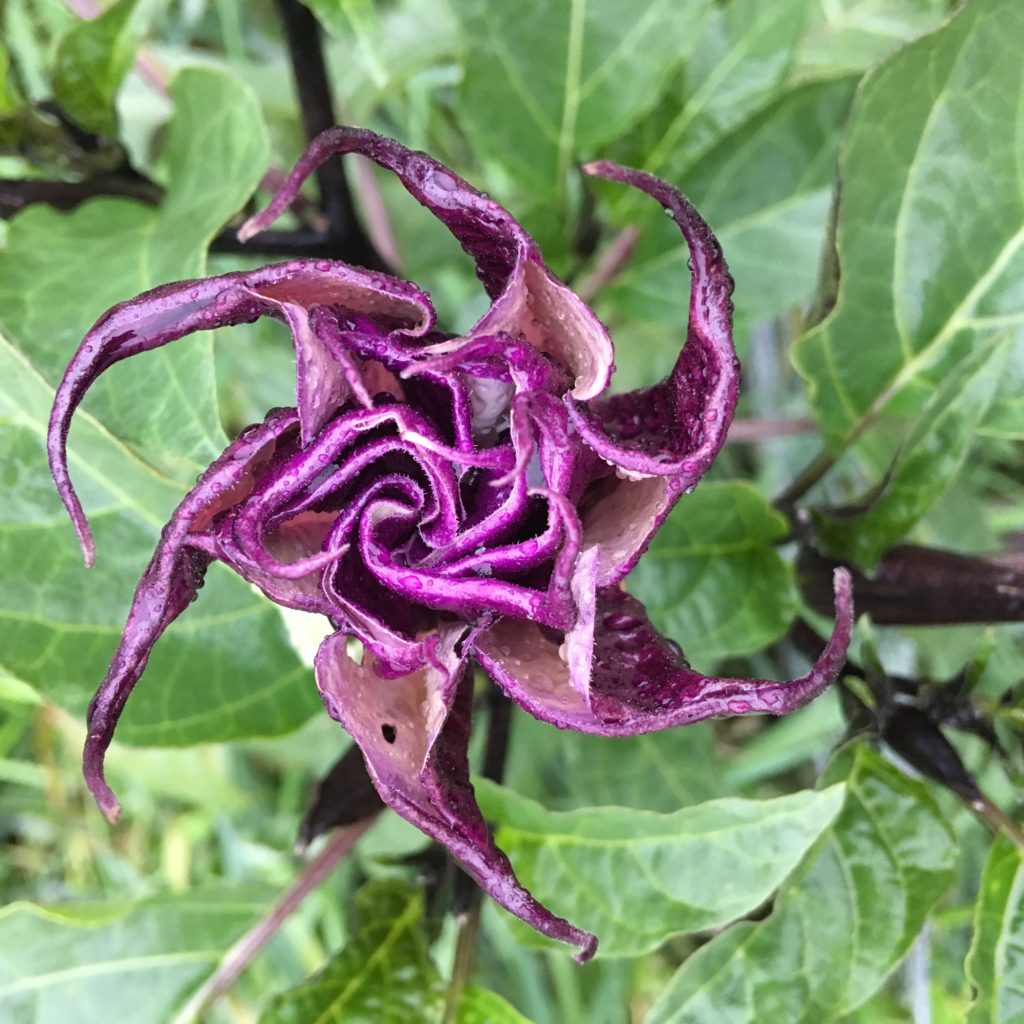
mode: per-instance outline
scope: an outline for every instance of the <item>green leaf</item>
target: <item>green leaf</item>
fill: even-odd
[[[5,248],[0,254],[0,326],[49,383],[56,385],[77,345],[92,323],[110,306],[160,284],[202,275],[209,242],[252,193],[267,163],[269,146],[258,103],[247,87],[221,72],[194,69],[180,72],[171,88],[176,111],[169,126],[163,161],[170,178],[166,195],[158,210],[123,200],[97,199],[66,215],[44,206],[31,207],[11,222]],[[202,335],[116,366],[90,393],[86,406],[119,438],[130,443],[161,470],[187,485],[223,449],[225,441],[217,415],[211,335]],[[70,447],[75,448],[77,430],[71,430]]]
[[[723,657],[759,651],[786,632],[796,612],[797,600],[791,571],[775,549],[789,531],[785,520],[756,488],[744,482],[706,483],[682,499],[627,582],[630,591],[647,606],[653,622],[667,635],[682,645],[691,663],[707,667]]]
[[[724,781],[724,764],[716,750],[712,725],[706,722],[639,736],[608,738],[566,730],[555,734],[551,726],[526,715],[515,715],[506,774],[507,786],[556,810],[569,810],[590,806],[617,805],[659,812],[672,811],[728,794]]]
[[[213,969],[224,951],[266,908],[270,895],[250,888],[236,891],[224,888],[209,891],[197,890],[183,896],[158,897],[138,904],[69,905],[51,908],[27,903],[14,903],[0,911],[0,1015],[7,1024],[65,1024],[70,1021],[154,1021],[167,1019],[173,1007]]]
[[[83,713],[115,649],[134,586],[150,556],[160,528],[180,496],[179,488],[144,464],[86,413],[81,413],[71,452],[71,467],[93,521],[99,555],[95,568],[85,571],[74,535],[48,475],[44,442],[52,391],[15,348],[0,337],[0,468],[8,497],[0,514],[0,665],[77,715]],[[292,651],[282,623],[272,606],[227,570],[214,565],[199,599],[160,641],[150,661],[144,681],[129,704],[118,737],[139,744],[179,744],[290,731],[316,711],[318,702],[311,679]]]
[[[837,303],[831,315],[798,343],[793,358],[807,382],[810,401],[831,452],[843,450],[883,414],[912,415],[922,408],[937,385],[966,355],[997,335],[1019,335],[1024,324],[1024,294],[1018,284],[1024,269],[1024,183],[1018,160],[1024,144],[1024,123],[1019,116],[1019,99],[1024,83],[1018,41],[1024,31],[1024,8],[1015,0],[974,0],[941,29],[899,51],[867,78],[859,94],[841,155],[842,199],[836,239],[841,275]]]
[[[70,30],[62,39],[57,49],[53,78],[54,95],[63,110],[83,128],[94,133],[112,136],[117,133],[117,119],[114,102],[117,91],[133,60],[140,36],[138,23],[135,16],[138,0],[118,0],[94,20],[84,20]]]
[[[459,1024],[532,1024],[529,1020],[521,1014],[503,998],[495,993],[472,985],[464,991],[460,1000],[457,1020]]]
[[[966,1024],[1018,1024],[1024,1020],[1024,861],[1018,848],[1004,836],[998,836],[994,842],[982,876],[978,901],[975,908],[974,933],[965,971],[976,992]]]
[[[842,811],[778,894],[772,915],[763,922],[737,924],[712,940],[682,964],[645,1019],[645,1024],[752,1024],[767,1020],[799,1024],[828,1024],[867,1001],[909,949],[932,907],[953,881],[957,857],[955,840],[922,783],[907,778],[862,744],[853,750]]]
[[[950,6],[949,0],[816,0],[812,4],[806,32],[800,48],[798,63],[799,73],[806,75],[832,74],[840,70],[863,71],[900,45],[936,27],[947,14]]]
[[[304,984],[272,998],[260,1018],[260,1024],[333,1024],[436,1024],[444,1001],[444,986],[430,958],[423,922],[423,894],[395,881],[373,881],[362,888],[355,897],[353,912],[359,920],[352,928],[350,941],[318,974]]]
[[[674,115],[647,151],[643,169],[680,182],[686,181],[686,171],[715,143],[765,104],[788,76],[803,30],[809,0],[779,0],[768,5],[758,0],[732,0],[728,3],[716,5],[683,71],[678,90],[673,90],[670,98],[676,102]]]
[[[928,401],[900,447],[878,494],[865,502],[865,510],[853,517],[833,517],[824,512],[816,515],[819,536],[830,551],[868,568],[873,568],[886,549],[901,538],[933,506],[958,473],[975,442],[977,431],[989,408],[1005,371],[1007,347],[1001,340],[973,352],[949,373]]]
[[[794,87],[723,137],[701,160],[672,179],[696,205],[715,231],[734,277],[738,344],[745,343],[745,325],[752,321],[774,317],[813,297],[828,220],[841,127],[846,117],[856,80],[849,77]],[[642,219],[644,236],[626,270],[602,294],[599,310],[615,329],[614,336],[628,338],[631,352],[637,324],[654,321],[671,333],[657,335],[662,344],[656,349],[640,338],[645,358],[633,359],[616,378],[617,387],[648,385],[669,370],[678,352],[688,315],[685,254],[677,229],[664,216]],[[635,364],[644,377],[630,376]]]
[[[0,667],[77,714],[82,714],[114,651],[135,584],[151,554],[160,529],[199,470],[222,449],[224,440],[216,413],[211,339],[199,337],[115,368],[79,414],[69,442],[70,466],[97,535],[97,567],[87,572],[48,473],[44,442],[54,386],[88,325],[111,304],[168,280],[203,272],[206,243],[251,192],[265,163],[267,146],[258,106],[248,90],[224,74],[204,70],[181,72],[173,86],[176,108],[164,156],[175,177],[159,210],[120,200],[94,200],[67,216],[42,207],[31,208],[12,222],[5,251],[0,252],[0,321],[11,339],[0,339],[0,473],[6,496],[0,519]],[[173,744],[281,733],[295,728],[317,710],[316,690],[291,649],[277,611],[241,580],[215,565],[198,602],[174,625],[155,650],[142,685],[129,704],[119,737],[136,743]]]
[[[486,781],[476,783],[485,816],[497,823],[496,841],[508,854],[520,879],[542,903],[600,937],[599,956],[635,956],[651,951],[672,935],[719,927],[756,908],[781,883],[842,806],[842,787],[803,792],[766,801],[721,799],[665,815],[616,807],[590,808],[567,812],[550,812],[533,802]],[[544,941],[535,932],[516,927],[522,943],[540,946]]]
[[[511,4],[498,0],[452,0],[467,43],[459,112],[477,147],[507,167],[521,187],[557,200],[563,196],[569,168],[579,158],[592,157],[597,146],[618,138],[656,103],[669,77],[691,51],[710,8],[709,0],[647,0],[627,6],[614,0],[579,0],[553,5],[540,0]]]

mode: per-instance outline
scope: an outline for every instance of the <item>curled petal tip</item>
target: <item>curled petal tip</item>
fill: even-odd
[[[846,567],[837,567],[834,571],[833,580],[835,599],[836,632],[845,634],[845,644],[849,644],[849,635],[852,627],[854,615],[852,574]]]
[[[261,231],[264,226],[261,222],[261,215],[258,214],[246,220],[236,233],[236,237],[239,242],[243,244]]]
[[[578,952],[573,955],[573,959],[580,964],[585,964],[594,957],[598,947],[598,940],[597,936],[591,933],[582,933],[585,938],[584,942]]]
[[[84,774],[87,785],[98,806],[108,821],[113,824],[118,821],[121,813],[121,806],[109,785],[105,780],[102,761],[103,757],[103,751],[94,749],[94,739],[91,735],[86,743],[84,759]]]

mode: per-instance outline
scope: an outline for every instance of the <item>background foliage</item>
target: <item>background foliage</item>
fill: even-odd
[[[555,909],[602,936],[599,959],[582,970],[490,906],[484,908],[473,980],[456,1004],[447,996],[456,935],[449,873],[417,831],[384,814],[202,1020],[226,1024],[322,1021],[601,1022],[986,1022],[1024,1021],[1024,843],[1011,820],[1019,806],[1024,648],[1024,458],[1024,9],[1018,0],[669,0],[323,0],[264,2],[8,0],[0,9],[0,480],[0,885],[0,1017],[9,1022],[184,1021],[195,990],[301,869],[290,848],[316,783],[349,742],[319,711],[308,660],[318,626],[287,618],[216,565],[196,607],[163,638],[125,718],[109,767],[126,805],[123,824],[111,829],[86,797],[78,770],[83,712],[112,652],[134,584],[178,495],[239,427],[289,399],[290,355],[280,326],[265,323],[192,339],[120,367],[91,396],[71,438],[72,469],[97,533],[97,567],[86,573],[48,476],[42,443],[54,386],[76,342],[108,305],[165,281],[263,263],[274,256],[238,252],[229,229],[305,145],[280,15],[313,12],[322,27],[336,115],[431,152],[508,206],[537,237],[552,266],[592,299],[617,343],[617,387],[655,381],[672,364],[684,334],[689,289],[680,238],[654,205],[579,178],[577,164],[603,155],[678,183],[714,227],[736,278],[736,340],[746,369],[738,422],[708,481],[681,503],[629,584],[698,668],[782,676],[799,672],[827,608],[827,577],[838,559],[860,569],[858,635],[843,684],[791,719],[731,721],[617,741],[560,733],[516,713],[503,786],[481,782],[480,801],[524,880]],[[391,181],[350,166],[348,176],[372,244],[405,276],[426,286],[451,329],[471,324],[484,300],[458,246]],[[323,236],[315,188],[273,252]],[[324,246],[361,255],[329,227]],[[630,253],[610,274],[601,269],[609,251]]]

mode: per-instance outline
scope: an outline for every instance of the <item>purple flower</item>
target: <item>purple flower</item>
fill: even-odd
[[[71,362],[55,397],[48,444],[52,472],[90,564],[94,545],[67,469],[66,441],[72,414],[93,380],[114,363],[192,333],[272,316],[289,324],[296,353],[296,404],[246,429],[204,473],[174,513],[138,586],[119,648],[89,710],[84,774],[100,806],[112,820],[120,808],[103,775],[103,759],[122,709],[162,631],[194,600],[210,561],[221,560],[281,605],[327,616],[332,630],[316,657],[316,677],[326,708],[358,742],[380,796],[396,811],[443,845],[497,902],[547,935],[578,946],[581,962],[594,954],[596,938],[550,913],[520,885],[505,855],[495,847],[473,794],[467,760],[474,661],[524,710],[559,727],[606,735],[634,735],[718,716],[792,711],[827,687],[844,661],[853,616],[848,575],[836,573],[837,626],[810,673],[790,683],[705,677],[689,668],[677,644],[661,636],[621,585],[678,499],[697,484],[723,443],[737,401],[738,365],[731,338],[731,280],[713,233],[683,196],[653,176],[600,161],[583,170],[648,192],[675,218],[689,248],[692,279],[688,336],[671,374],[654,387],[607,397],[614,352],[607,332],[586,304],[549,272],[534,242],[506,211],[434,160],[365,130],[339,127],[315,140],[268,209],[244,225],[239,237],[250,238],[282,212],[315,166],[336,153],[357,152],[395,173],[409,192],[443,222],[474,260],[492,307],[464,337],[439,332],[428,295],[407,282],[333,261],[294,260],[252,271],[162,286],[108,311],[90,331]]]

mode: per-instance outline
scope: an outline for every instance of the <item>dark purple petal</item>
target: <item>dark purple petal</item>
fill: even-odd
[[[125,358],[160,347],[192,333],[252,321],[264,315],[283,316],[292,327],[298,357],[298,404],[307,442],[328,413],[331,402],[342,400],[348,392],[352,364],[333,365],[331,344],[308,324],[307,311],[315,305],[329,305],[385,318],[395,332],[411,338],[422,336],[432,328],[435,314],[425,294],[404,281],[330,261],[295,260],[254,270],[158,287],[109,310],[88,333],[70,363],[56,392],[50,421],[47,447],[53,478],[75,526],[87,564],[94,561],[94,546],[86,519],[67,472],[66,443],[73,413],[93,382],[111,366]]]
[[[194,532],[203,529],[215,515],[231,507],[252,485],[253,469],[284,432],[293,428],[296,421],[293,410],[280,410],[269,415],[264,424],[246,430],[200,478],[195,488],[188,494],[165,527],[153,556],[137,587],[123,634],[106,676],[91,703],[87,718],[88,732],[84,753],[84,774],[89,787],[106,817],[115,821],[120,807],[104,776],[103,759],[127,700],[143,672],[155,643],[170,624],[197,595],[211,557],[193,542]]]
[[[707,677],[688,668],[678,646],[661,636],[650,623],[642,604],[617,587],[595,589],[596,549],[590,548],[581,556],[573,587],[578,611],[577,623],[560,645],[531,623],[506,618],[481,631],[475,640],[475,657],[507,694],[534,716],[558,726],[601,735],[633,735],[688,724],[708,718],[758,713],[783,714],[799,709],[821,693],[835,679],[845,661],[853,619],[850,577],[844,569],[835,573],[836,623],[824,650],[808,674],[790,682]]]
[[[440,219],[476,263],[478,276],[493,300],[489,311],[468,334],[469,339],[503,332],[524,338],[563,367],[575,378],[572,394],[580,400],[594,399],[608,386],[614,352],[606,331],[586,304],[548,271],[535,242],[507,211],[432,158],[364,129],[340,127],[326,130],[312,142],[266,210],[253,217],[238,232],[243,242],[271,224],[291,203],[305,179],[326,159],[343,153],[358,153],[394,173],[413,197]],[[439,353],[461,347],[467,340],[459,339],[432,347]]]
[[[369,667],[354,662],[347,653],[347,638],[339,633],[325,639],[316,658],[317,681],[328,713],[343,725],[362,750],[371,777],[384,802],[443,846],[495,901],[548,937],[580,947],[577,959],[585,962],[596,951],[597,939],[544,909],[519,883],[506,856],[497,849],[475,799],[470,779],[467,752],[472,712],[472,678],[462,653],[467,627],[457,626],[444,630],[431,644],[427,666],[400,679],[382,680]]]
[[[706,471],[725,439],[738,396],[739,366],[732,341],[732,280],[713,233],[691,204],[672,186],[649,174],[602,161],[586,165],[584,172],[628,184],[650,194],[664,206],[679,226],[689,247],[692,276],[688,336],[672,373],[659,385],[584,405],[570,397],[570,409],[580,434],[604,459],[634,476],[676,476],[684,490],[693,487]]]

